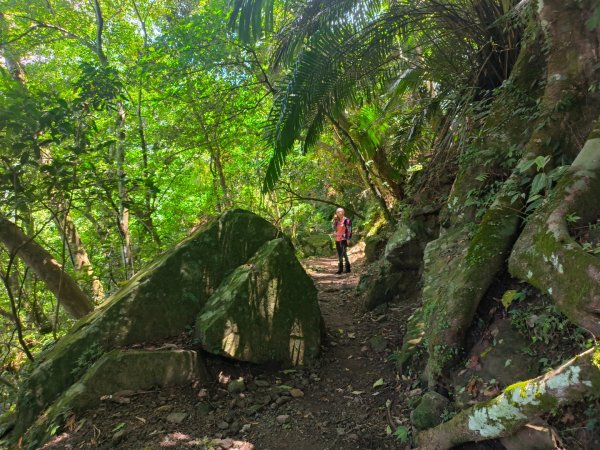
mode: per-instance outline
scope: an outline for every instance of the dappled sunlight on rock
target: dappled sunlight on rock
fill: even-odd
[[[196,336],[207,351],[245,361],[260,363],[276,362],[286,365],[305,365],[316,357],[320,349],[321,330],[322,322],[314,284],[300,265],[288,240],[282,238],[268,242],[245,264],[239,267],[226,278],[206,304],[196,322]]]
[[[222,342],[222,347],[225,353],[234,357],[237,353],[239,348],[240,338],[239,332],[238,325],[230,320],[227,320],[225,327],[224,334]]]
[[[17,402],[15,435],[23,435],[41,413],[82,376],[105,353],[115,348],[159,340],[176,336],[192,324],[199,311],[226,275],[245,262],[263,245],[276,237],[280,232],[267,221],[252,213],[240,210],[232,210],[208,224],[160,256],[139,272],[97,310],[74,325],[73,331],[62,338],[44,355],[27,380]],[[44,440],[46,433],[40,429],[40,440]],[[32,439],[31,433],[26,439]]]
[[[294,323],[290,332],[289,349],[290,359],[293,365],[297,365],[301,364],[304,360],[304,340],[302,327],[300,323],[296,320]]]

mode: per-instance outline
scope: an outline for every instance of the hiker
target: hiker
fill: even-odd
[[[343,263],[345,259],[345,272],[348,273],[351,271],[350,264],[347,254],[347,248],[348,242],[351,238],[352,234],[351,220],[345,216],[345,212],[343,208],[338,208],[335,213],[332,222],[332,226],[335,234],[336,246],[339,261],[337,274],[341,274],[344,270]]]

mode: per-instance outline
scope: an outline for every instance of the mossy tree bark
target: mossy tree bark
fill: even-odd
[[[577,219],[577,223],[584,224],[595,223],[600,217],[600,204],[597,199],[600,194],[600,122],[589,138],[573,164],[559,182],[548,202],[532,216],[516,244],[509,260],[510,273],[550,295],[564,314],[572,321],[592,332],[596,336],[600,336],[600,259],[584,251],[583,247],[569,234],[568,221]]]
[[[65,272],[60,264],[42,247],[31,238],[24,234],[21,229],[4,217],[0,216],[0,239],[11,254],[15,254],[21,258],[25,264],[31,268],[46,285],[49,290],[54,294],[59,302],[70,315],[75,318],[80,318],[86,315],[94,309],[93,304],[72,278]]]
[[[474,197],[489,189],[487,178],[491,174],[503,172],[502,164],[508,149],[523,147],[531,134],[531,129],[523,126],[527,118],[510,111],[531,111],[535,104],[535,88],[533,96],[525,94],[534,86],[538,86],[543,78],[538,71],[532,71],[529,66],[533,60],[539,68],[545,66],[539,46],[532,44],[522,50],[509,81],[511,87],[498,95],[491,107],[485,126],[489,131],[486,138],[476,145],[481,148],[474,156],[464,158],[448,200],[447,209],[441,212],[441,222],[447,226],[440,233],[440,237],[426,246],[424,259],[423,304],[427,347],[429,355],[427,373],[430,388],[434,388],[443,370],[459,352],[464,337],[481,299],[506,259],[517,236],[520,220],[518,215],[519,205],[506,206],[512,202],[512,193],[517,182],[512,175],[504,184],[498,196],[477,227],[477,208],[474,204]]]
[[[587,395],[596,395],[600,390],[600,349],[591,349],[572,359],[558,368],[542,376],[509,386],[498,397],[467,409],[454,416],[451,420],[433,428],[424,431],[417,435],[418,448],[422,450],[443,450],[467,442],[477,442],[511,435],[531,419],[549,411],[580,400]]]
[[[502,186],[494,202],[486,212],[471,238],[473,213],[461,206],[477,184],[482,166],[472,161],[461,172],[455,183],[448,205],[451,215],[451,230],[427,250],[423,297],[428,327],[428,378],[430,387],[435,387],[443,370],[461,348],[463,339],[482,297],[505,262],[518,235],[521,222],[521,212],[534,170],[522,173],[517,167]],[[539,117],[524,148],[522,161],[530,161],[539,156],[552,156],[558,146],[567,155],[577,154],[577,142],[591,130],[589,115],[597,113],[599,107],[598,96],[588,90],[598,58],[597,40],[592,32],[585,28],[586,13],[591,11],[591,3],[546,1],[540,13],[540,22],[550,49],[547,60],[546,84],[540,103]],[[515,86],[526,89],[534,72],[531,67],[532,59],[541,56],[541,48],[525,47],[521,53],[511,79]],[[502,145],[517,145],[523,134],[518,118],[513,115],[513,120],[504,121],[502,140],[492,139],[487,142],[490,149],[500,150]],[[486,123],[493,123],[509,112],[501,95],[496,102]],[[444,272],[449,275],[440,277]]]

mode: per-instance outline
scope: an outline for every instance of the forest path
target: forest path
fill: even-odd
[[[322,355],[314,367],[291,370],[268,368],[207,356],[207,365],[216,383],[208,386],[182,386],[133,394],[122,402],[105,401],[98,407],[68,421],[70,431],[61,434],[43,448],[52,449],[91,448],[141,450],[176,449],[287,450],[387,449],[404,447],[390,433],[400,423],[408,423],[408,411],[404,397],[419,393],[411,388],[412,380],[399,378],[389,357],[400,345],[406,319],[413,309],[412,305],[398,305],[365,314],[356,287],[365,261],[360,243],[349,250],[353,272],[336,276],[337,260],[336,256],[305,259],[303,265],[315,282],[327,334],[323,344]],[[195,348],[187,335],[167,344],[185,348]],[[232,392],[232,380],[244,380],[244,386],[241,390]]]
[[[389,355],[400,346],[406,320],[414,309],[413,305],[395,305],[391,308],[385,306],[374,312],[365,313],[362,307],[362,299],[357,293],[356,288],[365,265],[364,261],[363,244],[348,249],[352,272],[337,275],[337,257],[316,257],[305,259],[302,264],[313,279],[318,290],[318,297],[327,332],[320,366],[312,369],[308,374],[308,381],[299,377],[304,396],[291,403],[291,420],[287,427],[269,427],[269,420],[256,424],[255,439],[250,441],[259,449],[323,450],[328,449],[378,449],[402,447],[396,438],[388,434],[389,429],[395,430],[399,421],[407,424],[408,412],[406,405],[398,403],[398,391],[406,389],[406,383],[400,383]]]

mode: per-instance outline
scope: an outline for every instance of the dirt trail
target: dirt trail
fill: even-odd
[[[335,257],[306,259],[303,264],[318,288],[319,301],[327,330],[322,357],[315,367],[284,371],[211,358],[207,363],[216,380],[213,386],[187,386],[136,394],[128,397],[124,403],[105,403],[81,417],[73,417],[69,422],[69,429],[44,448],[118,448],[135,450],[168,448],[175,449],[204,448],[209,449],[276,450],[376,449],[403,448],[398,440],[388,433],[400,424],[407,424],[408,420],[404,396],[411,391],[412,380],[399,380],[388,357],[400,345],[405,319],[412,309],[409,305],[366,314],[361,309],[361,301],[355,290],[363,264],[363,254],[358,246],[350,251],[353,273],[336,275],[337,263]],[[231,392],[227,383],[231,380],[244,380],[242,392]],[[184,335],[178,345],[189,348],[191,344]]]

